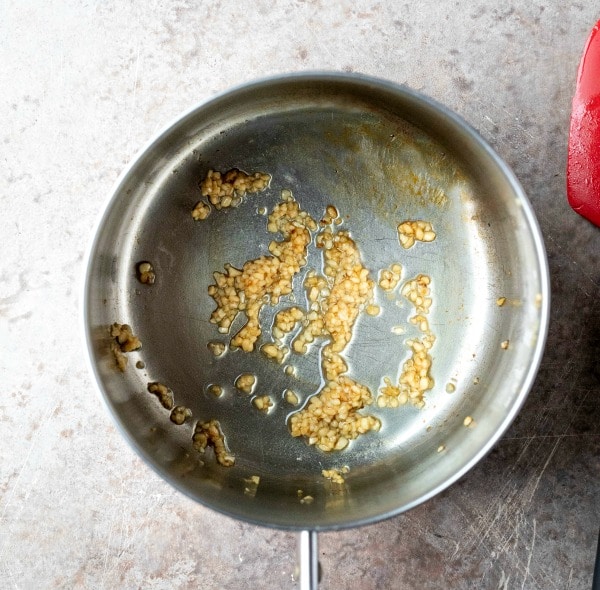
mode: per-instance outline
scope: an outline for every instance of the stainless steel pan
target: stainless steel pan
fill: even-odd
[[[303,545],[314,554],[314,532],[361,525],[396,515],[432,497],[462,476],[489,451],[516,415],[532,385],[544,347],[549,312],[549,281],[544,246],[532,209],[514,175],[484,141],[456,115],[412,90],[368,77],[325,73],[292,75],[260,81],[234,89],[192,109],[150,142],[122,174],[102,215],[89,252],[83,298],[85,340],[93,372],[110,412],[133,447],[161,476],[190,497],[224,514],[256,524],[306,531]],[[214,272],[228,262],[236,266],[267,252],[266,218],[256,212],[279,201],[281,189],[291,189],[296,199],[318,220],[330,202],[339,209],[372,274],[398,260],[404,267],[404,279],[424,272],[432,277],[434,304],[429,319],[437,340],[432,352],[434,385],[422,410],[409,405],[394,409],[367,408],[382,420],[382,431],[362,436],[341,452],[324,453],[291,436],[285,423],[291,409],[280,397],[291,386],[303,402],[318,390],[321,380],[316,355],[290,357],[298,376],[292,377],[258,353],[229,352],[218,360],[207,350],[207,341],[226,340],[208,320],[215,303],[206,293]],[[376,394],[384,375],[395,377],[407,353],[404,336],[391,333],[391,326],[406,325],[411,310],[378,293],[381,316],[360,319],[347,354],[352,374]],[[199,198],[199,183],[209,168],[224,171],[234,167],[273,175],[267,191],[248,197],[238,208],[213,212],[207,221],[195,222],[189,213]],[[217,465],[210,453],[198,455],[190,445],[194,422],[217,417],[237,462],[230,469]],[[115,321],[130,324],[144,345],[132,354],[125,374],[117,371],[110,353],[108,327]],[[439,236],[433,243],[402,250],[395,226],[406,218],[431,221]],[[257,374],[257,393],[271,394],[277,403],[267,416],[253,409],[247,398],[234,394],[233,381],[242,371]],[[145,385],[158,380],[172,388],[176,402],[192,409],[193,422],[177,427]],[[139,284],[134,267],[141,260],[152,261],[157,277],[153,286]],[[333,485],[321,475],[322,469],[349,466],[344,486]],[[226,391],[218,400],[206,391],[208,383],[220,383]],[[244,490],[251,475],[261,477],[255,495]],[[295,283],[296,301],[305,301],[300,280]],[[315,498],[311,504],[299,502],[298,490]],[[310,255],[307,268],[319,266],[318,256]],[[263,317],[267,323],[275,310],[266,308]],[[135,367],[137,359],[146,363],[143,371]],[[468,415],[474,420],[468,428],[462,423]]]

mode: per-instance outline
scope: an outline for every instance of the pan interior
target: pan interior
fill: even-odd
[[[372,521],[411,507],[442,488],[466,470],[504,430],[526,395],[544,337],[543,313],[548,303],[544,264],[528,204],[507,171],[476,137],[448,114],[408,91],[346,79],[315,78],[259,84],[232,92],[194,110],[168,129],[136,160],[120,182],[102,220],[91,253],[85,290],[85,319],[92,363],[105,399],[128,438],[153,467],[185,493],[215,509],[252,522],[296,528],[333,528]],[[206,291],[215,271],[268,254],[269,235],[261,208],[271,210],[288,188],[302,207],[319,220],[327,204],[335,204],[344,220],[341,228],[349,230],[375,280],[380,270],[397,261],[403,266],[402,282],[423,272],[432,278],[433,305],[428,319],[437,341],[432,349],[434,388],[427,393],[424,409],[408,405],[393,409],[370,406],[361,412],[379,417],[382,431],[361,436],[344,451],[325,453],[290,435],[285,421],[294,408],[283,400],[283,391],[293,389],[303,403],[322,386],[317,345],[306,357],[292,353],[285,362],[297,369],[294,377],[258,352],[231,351],[216,359],[206,346],[209,341],[229,342],[208,320],[215,304]],[[352,377],[377,393],[385,375],[395,381],[408,354],[406,339],[419,334],[407,319],[416,312],[397,290],[391,297],[376,286],[376,302],[383,309],[376,318],[361,314],[346,354]],[[195,222],[189,213],[200,197],[199,182],[210,169],[225,171],[231,168],[273,175],[267,191],[248,196],[238,208],[212,212],[206,221]],[[201,456],[191,446],[194,422],[218,418],[236,463],[231,469],[217,465],[211,451]],[[144,347],[130,355],[126,373],[116,372],[109,348],[108,328],[114,321],[131,325]],[[437,233],[436,241],[404,250],[398,242],[397,224],[408,219],[430,220]],[[176,403],[193,411],[193,421],[177,427],[146,386],[149,381],[161,381],[173,390]],[[269,394],[276,404],[266,416],[234,388],[234,379],[246,371],[257,376],[256,394]],[[307,270],[323,268],[313,237],[307,265],[294,280],[295,305],[307,305],[301,281]],[[153,286],[139,284],[134,268],[139,261],[151,261],[157,275]],[[261,315],[264,331],[259,344],[270,340],[268,328],[276,311],[291,305],[288,297],[275,307],[265,306]],[[344,485],[333,484],[321,475],[321,470],[349,466]],[[207,390],[209,384],[219,384],[224,392],[218,399]],[[255,474],[261,478],[257,489],[246,480]],[[298,489],[315,500],[301,503]],[[392,333],[394,326],[403,326],[405,334]],[[462,423],[468,415],[474,420],[468,428]],[[243,325],[239,316],[230,334]]]

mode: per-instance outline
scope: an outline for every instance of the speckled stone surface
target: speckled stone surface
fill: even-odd
[[[95,390],[83,360],[77,324],[78,293],[83,254],[96,219],[117,175],[149,137],[181,112],[220,90],[256,77],[292,70],[327,69],[364,72],[409,85],[452,107],[474,125],[514,169],[534,204],[548,249],[553,295],[552,321],[547,350],[537,382],[517,420],[490,455],[453,487],[413,511],[377,525],[319,536],[324,589],[590,589],[600,511],[600,231],[572,212],[565,202],[565,154],[571,95],[582,46],[598,15],[593,2],[516,1],[500,4],[483,0],[414,3],[355,1],[132,1],[41,2],[4,0],[0,5],[0,371],[1,377],[0,415],[0,588],[188,589],[203,588],[292,588],[296,536],[239,523],[199,506],[173,490],[141,462],[116,431]]]

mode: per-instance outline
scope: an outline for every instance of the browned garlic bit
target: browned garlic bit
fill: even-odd
[[[321,246],[324,250],[325,274],[330,283],[330,292],[321,303],[323,314],[325,333],[331,336],[330,348],[334,352],[341,352],[351,339],[353,326],[361,309],[373,296],[374,281],[369,277],[369,271],[362,264],[358,247],[346,231],[341,231],[329,238],[326,231],[320,235],[326,239],[321,240]]]
[[[283,309],[275,315],[272,328],[273,341],[262,344],[261,353],[281,364],[290,350],[281,341],[300,324],[301,329],[290,344],[296,353],[305,354],[312,343],[320,337],[328,340],[321,352],[321,367],[326,383],[322,389],[311,397],[302,409],[291,415],[288,426],[293,437],[302,436],[323,451],[341,450],[361,434],[380,429],[381,423],[377,417],[359,414],[360,410],[373,402],[373,395],[367,387],[346,376],[348,365],[341,354],[351,340],[355,322],[361,310],[371,315],[380,314],[380,307],[373,303],[374,282],[362,263],[359,249],[347,231],[339,231],[333,226],[340,217],[337,209],[330,204],[320,222],[324,229],[317,235],[316,244],[323,254],[323,276],[311,270],[303,280],[309,307],[306,312],[298,307]],[[215,283],[208,288],[217,306],[211,316],[211,322],[218,325],[219,332],[227,334],[239,312],[246,314],[247,322],[231,340],[230,346],[251,352],[261,334],[259,315],[263,304],[276,305],[282,296],[291,295],[293,278],[306,263],[307,249],[317,225],[307,213],[301,210],[289,191],[282,191],[282,200],[269,215],[267,228],[270,233],[280,232],[284,240],[269,243],[270,255],[247,261],[240,270],[226,264],[224,273],[215,272]],[[378,402],[380,406],[397,405],[411,400],[417,405],[422,405],[423,392],[432,387],[433,382],[429,375],[431,359],[428,353],[435,339],[423,314],[427,314],[432,303],[429,290],[430,279],[425,275],[419,275],[406,284],[402,292],[414,305],[418,313],[411,321],[425,334],[422,338],[407,341],[413,355],[405,362],[397,387],[388,378]],[[397,263],[380,273],[379,284],[386,291],[394,291],[400,280],[402,267]],[[436,237],[429,223],[423,222],[407,222],[412,229],[412,240],[430,241]],[[258,409],[267,413],[274,403],[268,395],[253,397],[252,403]],[[294,406],[300,402],[297,394],[287,389],[282,397]],[[333,481],[339,481],[340,475],[329,474]],[[286,374],[294,373],[288,366]],[[247,392],[252,392],[254,380]],[[238,389],[245,390],[236,382]]]
[[[296,393],[290,389],[286,389],[284,392],[284,398],[286,402],[292,405],[296,405],[299,403],[299,399]]]
[[[211,211],[211,207],[206,203],[202,201],[198,201],[195,206],[191,213],[193,219],[197,221],[204,220],[210,215]]]
[[[380,394],[377,399],[377,405],[380,407],[387,407],[394,408],[407,403],[408,399],[408,394],[398,386],[394,385],[389,377],[384,377],[384,386],[379,390]]]
[[[306,345],[312,343],[318,336],[330,336],[330,342],[326,348],[333,352],[341,352],[351,339],[353,326],[361,309],[372,299],[374,283],[369,276],[369,271],[362,264],[358,247],[346,231],[340,231],[334,234],[328,227],[317,236],[317,246],[323,249],[324,267],[325,278],[309,272],[305,281],[305,286],[311,309],[307,316],[307,324],[293,342],[293,349],[300,353],[306,352]]]
[[[367,314],[374,317],[380,314],[381,310],[380,306],[372,304],[366,306],[365,310]]]
[[[236,169],[232,169],[223,174],[217,171],[209,170],[206,177],[201,183],[200,187],[202,196],[207,197],[212,205],[218,210],[231,207],[237,207],[242,201],[246,193],[256,193],[266,189],[270,180],[270,175],[259,172],[249,175],[242,171]],[[199,201],[192,211],[192,217],[196,220],[204,220],[211,214],[211,206],[203,201]]]
[[[427,319],[424,315],[420,315],[413,316],[409,318],[409,322],[418,327],[421,332],[425,333],[429,333],[429,324]]]
[[[240,311],[244,312],[247,318],[247,324],[231,339],[231,346],[250,352],[261,334],[259,319],[260,311],[266,300],[275,306],[279,301],[280,297],[292,293],[292,279],[306,263],[307,247],[311,239],[310,230],[316,230],[317,226],[313,219],[301,209],[288,190],[282,194],[283,201],[276,206],[268,219],[268,231],[273,232],[280,232],[284,239],[279,242],[271,242],[269,249],[273,255],[260,257],[245,263],[240,271],[228,264],[225,265],[225,273],[214,272],[215,284],[209,286],[208,293],[215,301],[218,307],[212,312],[210,321],[218,325],[220,333],[228,333],[230,326]]]
[[[220,385],[216,384],[210,384],[207,389],[207,391],[216,397],[217,397],[221,396],[223,392],[223,388]]]
[[[150,285],[154,284],[156,276],[153,267],[151,263],[147,262],[140,262],[137,266],[137,274],[138,278],[141,283]]]
[[[432,360],[429,352],[435,340],[435,336],[430,333],[419,339],[411,339],[406,342],[411,351],[411,357],[403,364],[401,374],[397,386],[394,386],[389,378],[384,378],[385,385],[381,390],[377,401],[378,407],[397,407],[409,401],[418,407],[423,407],[424,403],[423,398],[425,392],[433,387],[434,383],[430,375]]]
[[[329,284],[328,280],[324,277],[316,274],[315,270],[311,270],[305,277],[304,286],[310,306],[312,311],[320,310],[319,303],[319,299],[327,297],[330,293]],[[315,314],[310,318],[311,320],[315,318]]]
[[[116,340],[119,345],[122,352],[130,352],[141,348],[141,340],[133,334],[130,326],[126,324],[122,324],[114,323],[111,327],[111,334]]]
[[[293,330],[297,323],[301,322],[304,318],[304,311],[297,307],[293,307],[279,311],[275,316],[272,330],[272,334],[275,339],[280,339]]]
[[[504,306],[504,305],[506,301],[506,297],[499,297],[496,301],[497,306],[501,307]]]
[[[324,376],[327,381],[334,381],[341,375],[347,372],[348,368],[347,364],[341,355],[330,350],[332,349],[328,346],[323,349],[322,356],[322,371]]]
[[[249,175],[244,172],[237,169],[232,169],[223,174],[217,171],[209,170],[205,178],[200,185],[202,196],[208,197],[211,204],[217,209],[232,207],[239,205],[246,193],[256,193],[262,191],[267,187],[270,180],[270,175],[259,172]]]
[[[175,406],[172,410],[170,414],[170,420],[177,425],[181,425],[185,423],[188,419],[192,417],[192,412],[189,408],[182,406]]]
[[[256,383],[256,377],[252,374],[244,373],[237,378],[235,382],[235,387],[240,391],[245,394],[251,394]]]
[[[400,243],[405,249],[412,247],[416,241],[427,242],[431,242],[436,239],[436,234],[433,230],[431,223],[419,220],[415,220],[413,221],[406,221],[399,224],[397,229]]]
[[[125,371],[128,363],[128,359],[122,351],[118,343],[113,340],[110,344],[110,349],[115,361],[117,367],[121,372]]]
[[[269,395],[263,395],[262,396],[258,396],[253,399],[252,402],[255,408],[265,413],[268,413],[269,409],[274,405]]]
[[[380,271],[379,280],[379,285],[381,289],[387,292],[391,292],[395,289],[399,282],[401,277],[402,269],[401,265],[396,263],[391,265],[388,269],[384,269]]]
[[[248,478],[244,478],[243,482],[244,481],[246,485],[244,489],[244,493],[251,497],[255,497],[260,481],[260,476],[254,475]]]
[[[504,350],[508,349],[509,345],[509,340],[506,340],[501,342],[501,348]]]
[[[329,341],[322,350],[322,371],[327,383],[324,388],[312,397],[304,408],[291,416],[289,423],[292,436],[303,436],[324,451],[344,449],[352,439],[371,430],[380,430],[380,420],[372,416],[361,416],[358,411],[374,401],[368,388],[347,377],[341,376],[349,370],[347,364],[340,354],[350,341],[354,324],[360,312],[372,300],[374,283],[369,276],[369,271],[362,264],[358,247],[346,231],[333,232],[328,226],[317,236],[316,245],[323,250],[324,276],[309,272],[304,283],[310,307],[302,330],[292,343],[293,349],[299,353],[306,353],[308,345],[319,337],[329,337]],[[326,214],[325,220],[332,217]]]
[[[429,297],[430,293],[429,285],[430,283],[430,277],[420,273],[416,278],[409,281],[404,285],[401,291],[402,295],[406,297],[415,307],[417,312],[422,313],[428,313],[433,300]]]
[[[434,383],[430,373],[432,359],[429,352],[435,341],[435,337],[430,330],[429,323],[425,316],[428,312],[432,302],[430,296],[430,277],[420,274],[416,278],[406,283],[401,292],[415,307],[419,313],[408,320],[424,334],[422,338],[409,339],[407,343],[412,355],[403,363],[402,370],[397,385],[394,385],[389,377],[384,377],[384,384],[377,399],[377,406],[382,407],[396,407],[405,404],[409,401],[418,407],[424,407],[423,397],[425,392],[433,388]]]
[[[424,393],[428,390],[432,389],[434,384],[429,372],[432,362],[429,352],[435,340],[435,336],[430,333],[421,339],[416,339],[408,340],[407,343],[412,352],[411,357],[404,363],[402,373],[398,384],[407,391],[409,400],[413,401],[417,405],[421,407]]]
[[[161,404],[165,409],[170,410],[173,408],[174,402],[173,397],[173,393],[168,387],[161,383],[157,382],[150,382],[147,387],[148,391],[153,394],[157,396]]]
[[[218,463],[223,466],[228,467],[233,466],[235,462],[234,456],[229,453],[226,447],[225,439],[217,420],[213,419],[207,422],[198,422],[195,427],[193,438],[193,447],[199,452],[204,453],[207,446],[211,446],[214,450],[215,456]]]
[[[347,377],[343,376],[336,381],[329,382],[318,394],[311,397],[305,408],[291,416],[289,423],[292,436],[303,436],[307,438],[310,445],[315,445],[323,451],[340,450],[346,447],[350,441],[371,430],[379,430],[381,423],[376,417],[359,415],[358,411],[373,401],[372,395],[368,388]]]
[[[263,354],[268,358],[274,360],[278,363],[281,364],[289,353],[289,349],[284,346],[280,346],[275,343],[267,343],[262,345],[260,349]]]
[[[332,205],[328,205],[324,216],[320,222],[320,224],[324,226],[329,225],[333,222],[338,219],[339,213],[336,207]]]
[[[114,339],[110,345],[110,349],[115,359],[116,364],[120,371],[125,371],[128,361],[127,357],[123,354],[140,349],[142,345],[140,339],[133,334],[130,326],[126,324],[113,323],[110,328],[110,334]]]
[[[342,485],[345,481],[343,474],[347,474],[349,471],[349,467],[345,466],[340,469],[333,469],[325,470],[327,469],[322,470],[322,474],[325,478],[330,480],[334,483]]]
[[[215,357],[219,357],[223,355],[225,353],[226,349],[226,344],[221,342],[213,341],[214,342],[209,342],[207,346],[212,353]]]

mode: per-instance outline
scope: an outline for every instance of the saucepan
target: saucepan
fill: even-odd
[[[94,378],[113,418],[135,451],[168,482],[199,503],[241,521],[301,532],[301,586],[317,585],[316,533],[359,526],[397,515],[435,496],[470,470],[496,443],[520,409],[534,381],[545,343],[549,313],[549,278],[544,244],[531,206],[511,170],[473,129],[448,109],[409,88],[366,76],[335,73],[304,73],[276,77],[239,86],[191,109],[147,144],[119,178],[99,220],[87,258],[82,310],[85,344]],[[284,281],[280,290],[250,292],[259,266],[270,278]]]

